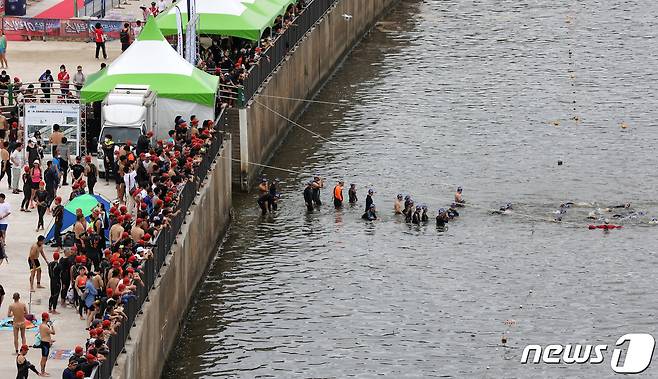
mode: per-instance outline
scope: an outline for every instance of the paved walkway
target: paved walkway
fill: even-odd
[[[7,50],[7,57],[9,65],[7,72],[11,77],[17,76],[25,83],[38,81],[39,77],[46,69],[50,69],[55,79],[61,63],[65,65],[72,77],[78,64],[83,66],[83,72],[88,75],[99,70],[101,62],[109,64],[121,54],[120,41],[110,41],[105,44],[108,55],[108,60],[98,60],[94,58],[95,48],[94,43],[55,41],[10,41]]]
[[[47,233],[52,220],[50,214],[45,217],[46,231],[37,233],[35,229],[38,217],[35,208],[31,213],[20,212],[20,205],[22,198],[22,194],[15,195],[6,190],[7,184],[5,177],[0,184],[0,192],[7,194],[7,200],[11,205],[12,213],[9,219],[6,250],[9,262],[3,262],[0,266],[0,283],[4,288],[6,294],[0,310],[0,318],[5,318],[14,292],[18,292],[25,303],[30,301],[29,282],[29,270],[27,260],[30,246],[35,242],[38,235]],[[70,307],[63,308],[57,307],[61,314],[51,316],[56,331],[55,342],[46,369],[55,378],[59,378],[67,363],[68,352],[79,344],[83,344],[88,335],[85,329],[85,321],[79,319],[76,310]],[[7,378],[15,377],[16,371],[12,331],[6,331],[0,330],[0,378]],[[41,263],[43,270],[41,283],[44,289],[37,289],[32,295],[31,301],[28,306],[30,312],[40,319],[41,313],[48,310],[49,281],[46,264],[41,257]],[[113,185],[105,185],[105,181],[101,180],[96,186],[95,191],[111,200],[116,197]],[[38,367],[40,358],[40,349],[31,348],[28,354],[28,360]],[[70,185],[60,188],[57,194],[67,200],[71,190]],[[27,331],[27,344],[31,346],[35,341],[36,329]],[[54,249],[46,246],[45,251],[50,262]]]

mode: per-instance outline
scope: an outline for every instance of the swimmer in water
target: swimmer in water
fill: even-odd
[[[402,194],[398,194],[395,201],[394,202],[394,214],[402,214],[402,202],[403,198]]]
[[[463,198],[462,195],[463,190],[461,186],[460,185],[457,189],[457,190],[454,197],[454,201],[457,205],[459,207],[463,207],[466,202]]]
[[[260,183],[258,187],[260,194],[259,198],[258,198],[257,202],[262,211],[262,215],[267,214],[270,201],[269,186],[267,178],[262,178]]]
[[[501,206],[498,210],[494,210],[490,213],[498,215],[511,214],[512,212],[512,205],[511,203],[507,203],[505,206]]]
[[[427,214],[428,208],[426,205],[422,205],[422,208],[421,221],[424,223],[428,222],[429,218]]]
[[[307,181],[307,185],[303,192],[303,195],[305,203],[307,207],[308,212],[313,212],[313,182],[312,180],[308,182]]]
[[[453,202],[447,212],[449,219],[453,219],[457,217],[459,217],[459,213],[456,209],[457,205]]]
[[[408,204],[408,206],[405,206],[405,222],[407,222],[408,223],[412,221],[413,211],[414,207],[414,203],[412,199],[410,197]]]
[[[449,219],[449,217],[447,213],[444,208],[440,208],[437,212],[436,221],[436,225],[439,227],[443,227],[448,223]]]
[[[353,183],[351,183],[348,191],[348,195],[349,203],[351,204],[355,204],[358,200],[356,188],[356,185]]]
[[[371,208],[370,207],[374,202],[372,197],[374,194],[375,193],[373,189],[371,188],[372,189],[368,189],[367,195],[366,197],[365,212],[369,212],[367,211]]]
[[[607,208],[611,209],[629,209],[631,207],[631,203],[624,203],[626,204],[611,206]]]
[[[412,219],[412,223],[415,224],[420,224],[421,216],[421,206],[419,205],[417,206],[416,207],[414,213],[413,211]]]
[[[371,204],[369,209],[362,215],[362,219],[369,221],[372,221],[377,219],[376,210],[375,203]]]

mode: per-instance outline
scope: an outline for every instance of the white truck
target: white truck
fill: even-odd
[[[167,138],[159,134],[157,107],[157,94],[146,85],[117,85],[102,102],[101,119],[101,129],[98,138],[98,169],[102,176],[105,172],[103,146],[105,142],[105,136],[111,135],[117,150],[129,140],[134,145],[140,136],[150,131],[153,131],[153,138],[158,139]]]

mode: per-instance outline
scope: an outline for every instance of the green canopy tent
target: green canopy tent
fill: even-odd
[[[268,25],[273,25],[276,18],[280,15],[284,14],[289,4],[284,4],[289,0],[239,0],[243,3],[249,8],[254,10],[264,16],[268,18]]]
[[[129,85],[134,84],[149,85],[151,89],[157,93],[159,98],[166,98],[200,104],[207,107],[214,108],[219,78],[196,68],[179,55],[170,45],[161,33],[151,16],[141,33],[128,49],[105,69],[89,77],[86,84],[81,91],[81,99],[84,104],[102,100],[118,85]]]
[[[259,40],[263,32],[272,25],[272,21],[277,16],[271,17],[263,14],[266,10],[249,6],[240,0],[196,0],[196,11],[198,18],[197,33],[209,35],[222,35],[242,38],[254,41]],[[167,11],[157,17],[156,22],[164,35],[173,35],[177,33],[178,29],[176,17],[176,8],[180,8],[184,31],[187,24],[187,9],[186,0],[181,0]]]

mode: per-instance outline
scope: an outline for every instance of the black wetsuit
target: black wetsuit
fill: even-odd
[[[421,215],[421,221],[424,222],[428,222],[429,219],[426,211],[424,210]]]
[[[458,214],[457,210],[450,208],[447,212],[450,219],[457,217],[459,217],[459,212]]]
[[[74,255],[69,257],[62,257],[59,262],[60,267],[61,269],[60,273],[61,277],[61,282],[62,286],[60,294],[60,298],[65,301],[68,289],[70,285],[71,280],[70,273],[70,269],[74,261]]]
[[[307,186],[304,190],[303,192],[304,200],[306,204],[308,212],[309,211],[313,211],[313,189],[309,186]]]
[[[316,183],[318,187],[316,188],[312,188],[312,197],[313,203],[314,201],[317,206],[321,206],[322,205],[320,193],[320,183],[316,182],[314,183]]]
[[[348,193],[349,203],[352,204],[356,203],[358,200],[357,193],[355,189],[350,188],[348,191]]]
[[[421,223],[420,222],[421,214],[419,210],[416,210],[412,215],[412,223],[417,224]]]
[[[374,202],[371,195],[369,193],[366,197],[365,210],[365,212],[369,212],[368,211],[373,203]]]
[[[75,180],[79,180],[82,176],[85,170],[83,166],[79,163],[76,162],[76,163],[71,166],[70,167],[72,174],[72,175]]]
[[[436,222],[437,226],[442,227],[448,222],[446,213],[443,213],[436,216]]]
[[[275,183],[271,183],[269,189],[268,209],[276,211],[278,207],[277,202],[278,195],[277,190],[277,186]]]
[[[39,375],[39,372],[34,365],[29,362],[25,356],[25,361],[21,364],[22,363],[18,363],[18,357],[16,357],[17,374],[16,379],[27,379],[29,374],[30,369],[38,375]]]
[[[368,221],[372,221],[377,219],[376,212],[375,212],[371,210],[367,210],[362,216],[363,219]]]
[[[61,266],[59,261],[51,261],[48,265],[48,272],[50,280],[50,292],[49,305],[48,303],[49,310],[56,310],[61,289]]]

